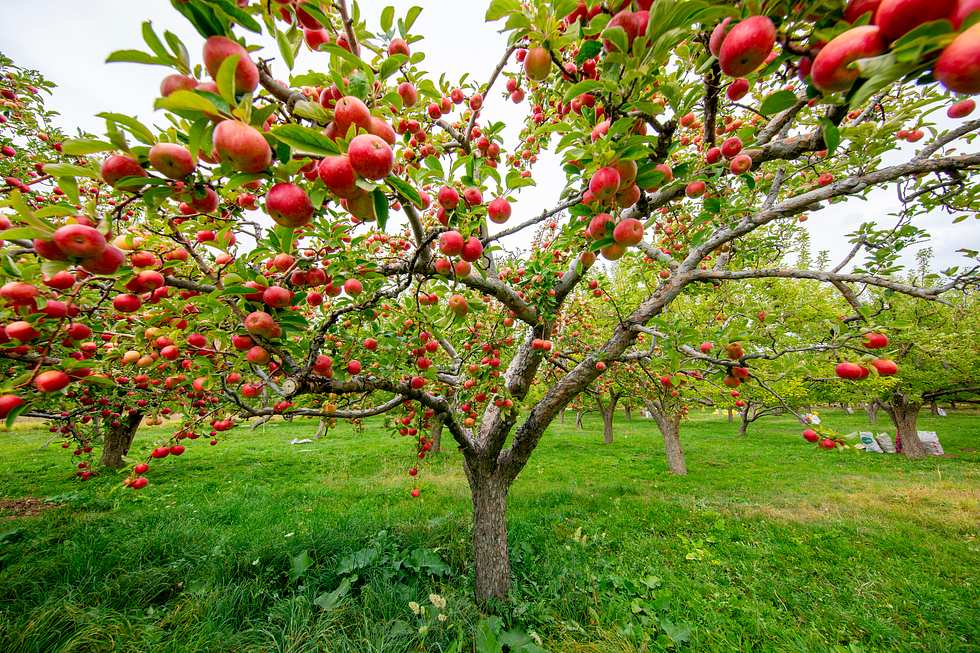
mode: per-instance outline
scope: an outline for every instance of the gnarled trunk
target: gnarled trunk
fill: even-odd
[[[630,402],[626,402],[624,406],[624,413],[626,421],[632,421],[632,406]]]
[[[444,420],[441,414],[434,415],[430,433],[430,440],[432,444],[430,451],[432,454],[441,452],[441,437],[443,430],[443,424]]]
[[[473,548],[475,568],[475,596],[478,603],[484,603],[491,599],[506,599],[510,584],[510,572],[506,517],[508,482],[498,474],[494,474],[476,469],[467,472],[470,485],[473,508]]]
[[[580,430],[584,429],[583,419],[583,415],[584,411],[580,410],[579,409],[576,413],[576,419],[575,424],[576,428]]]
[[[330,418],[325,417],[321,417],[319,421],[317,430],[314,438],[318,440],[325,436],[329,428]]]
[[[106,424],[101,459],[101,465],[115,469],[120,469],[125,465],[123,458],[127,454],[144,415],[140,412],[136,411],[120,417],[118,426],[113,426],[111,422]]]
[[[604,444],[611,444],[614,438],[613,433],[613,424],[616,407],[619,397],[617,394],[610,393],[609,404],[604,404],[598,395],[596,401],[603,418],[604,428]]]
[[[900,440],[903,454],[908,458],[912,459],[924,457],[927,452],[917,433],[917,416],[922,404],[909,400],[904,394],[896,393],[887,408],[889,414],[896,428],[897,436]]]
[[[747,436],[747,430],[750,423],[749,414],[750,406],[747,404],[740,412],[739,435],[743,437]]]

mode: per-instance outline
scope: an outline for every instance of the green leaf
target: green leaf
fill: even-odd
[[[24,403],[10,411],[7,416],[5,422],[7,429],[10,429],[17,418],[19,416],[23,413],[29,409],[29,403]]]
[[[196,163],[198,154],[203,148],[204,144],[210,142],[211,127],[212,123],[208,118],[200,118],[193,123],[189,131],[188,149],[189,149]]]
[[[485,15],[485,21],[490,22],[498,20],[512,13],[518,13],[522,10],[518,0],[493,0],[490,5]]]
[[[588,40],[583,43],[575,60],[577,64],[581,65],[585,61],[594,57],[600,53],[602,49],[601,43],[597,40]]]
[[[154,31],[150,21],[146,21],[142,23],[142,35],[145,42],[156,55],[163,61],[171,61],[172,57]]]
[[[583,80],[573,85],[567,89],[564,95],[563,101],[568,102],[572,99],[583,94],[602,87],[602,83],[596,80]]]
[[[57,179],[57,185],[65,194],[68,199],[73,202],[79,203],[80,201],[78,186],[77,181],[72,177],[61,177]]]
[[[108,121],[112,121],[122,126],[138,140],[143,143],[149,145],[155,144],[156,140],[152,131],[135,118],[119,113],[104,112],[96,115]],[[186,93],[188,91],[177,91]]]
[[[372,193],[372,197],[379,229],[384,232],[389,215],[389,205],[388,200],[384,193],[380,188],[376,188]]]
[[[169,45],[176,58],[181,64],[182,72],[189,72],[190,68],[190,61],[189,54],[186,47],[180,39],[174,34],[168,30],[164,34],[165,39]]]
[[[328,52],[333,56],[342,60],[353,66],[354,68],[362,71],[370,84],[374,83],[374,71],[368,64],[359,57],[349,51],[334,44],[329,44],[321,46],[320,50]]]
[[[838,127],[826,117],[822,117],[820,120],[821,129],[825,146],[828,152],[828,156],[833,155],[839,145],[841,139]]]
[[[295,50],[287,32],[277,29],[275,34],[277,43],[279,50],[288,69],[292,70],[295,60]],[[290,31],[295,31],[295,27],[294,29]]]
[[[210,4],[215,5],[216,9],[227,17],[250,31],[261,34],[262,30],[261,25],[250,15],[245,11],[239,7],[231,0],[205,0]]]
[[[318,130],[295,124],[288,124],[273,128],[269,133],[276,139],[299,152],[320,156],[338,154],[340,151],[336,143]]]
[[[394,7],[389,5],[383,9],[380,18],[380,24],[383,31],[388,32],[391,28],[393,24],[394,12]]]
[[[406,32],[409,31],[422,11],[422,7],[416,6],[412,6],[408,11],[405,18],[404,23],[404,29]],[[403,36],[407,36],[404,33]]]
[[[230,104],[235,103],[235,92],[236,88],[235,77],[238,64],[240,60],[240,55],[233,55],[226,58],[222,63],[218,71],[216,78],[216,84],[220,94],[223,99]]]
[[[305,550],[291,558],[291,566],[289,574],[290,581],[294,582],[303,576],[308,569],[313,565],[313,562],[309,555],[308,551]]]
[[[86,177],[96,179],[100,176],[98,171],[89,168],[71,164],[46,164],[43,168],[45,173],[55,177]]]
[[[385,79],[398,71],[401,64],[409,59],[404,55],[398,54],[387,57],[380,65],[378,74],[381,79]]]
[[[341,581],[340,585],[334,591],[321,594],[314,600],[315,604],[322,609],[328,611],[336,609],[341,603],[343,598],[349,594],[351,589],[351,580],[345,576]]]
[[[610,41],[615,47],[615,51],[621,53],[628,53],[629,49],[629,44],[627,34],[623,28],[616,26],[603,30],[601,37],[602,39]]]
[[[422,203],[420,193],[410,184],[398,177],[391,175],[386,180],[389,186],[393,188],[399,195],[408,200],[415,206],[420,207]]]
[[[147,53],[137,50],[120,50],[110,53],[106,59],[106,63],[115,63],[119,62],[170,66],[170,61],[162,60]]]
[[[789,108],[795,104],[797,100],[796,96],[792,91],[782,90],[767,96],[762,103],[759,110],[763,115],[769,115],[783,111]]]
[[[8,241],[21,239],[32,240],[36,238],[44,239],[50,236],[50,233],[45,233],[30,227],[18,227],[0,231],[0,240]]]
[[[69,155],[84,155],[113,150],[115,149],[114,144],[96,139],[71,139],[63,142],[62,147],[63,153]]]
[[[201,36],[206,39],[212,36],[219,35],[225,35],[226,30],[224,25],[217,17],[213,9],[198,2],[186,2],[172,1],[172,6],[189,20]]]
[[[187,90],[177,90],[166,97],[158,98],[154,104],[154,109],[161,109],[171,111],[176,113],[183,112],[199,112],[210,115],[217,115],[220,113],[218,108],[209,100],[198,93]]]

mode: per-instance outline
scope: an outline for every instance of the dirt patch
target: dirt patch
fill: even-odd
[[[58,504],[45,501],[35,497],[26,497],[18,499],[0,499],[0,517],[11,519],[36,516],[46,510],[56,508]]]

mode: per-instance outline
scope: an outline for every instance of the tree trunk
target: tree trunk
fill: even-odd
[[[937,416],[938,416],[939,412],[938,409],[938,405],[935,401],[931,401],[933,402],[930,402],[930,410],[932,415]]]
[[[749,409],[747,405],[740,413],[741,419],[739,425],[739,436],[743,437],[747,436],[747,431],[750,422],[748,413]]]
[[[728,410],[727,415],[728,423],[733,423],[734,420],[733,409],[728,407],[727,412]]]
[[[441,437],[443,430],[443,418],[441,414],[438,414],[434,416],[430,432],[430,439],[432,446],[429,453],[433,454],[441,452]]]
[[[564,424],[565,420],[565,409],[562,409],[559,413],[559,420],[561,424]]]
[[[680,414],[666,415],[662,414],[651,402],[647,402],[646,406],[656,422],[663,436],[667,461],[670,472],[676,475],[687,475],[686,462],[679,435]]]
[[[473,531],[473,547],[475,567],[475,595],[478,603],[485,603],[491,599],[506,599],[510,584],[510,571],[507,532],[506,514],[508,487],[506,481],[488,473],[473,471],[468,474],[470,482],[474,514]]]
[[[101,465],[114,469],[121,469],[125,464],[123,458],[128,452],[142,419],[143,414],[138,411],[119,417],[120,423],[119,427],[113,427],[111,423],[106,424],[101,460]]]
[[[579,409],[576,413],[576,420],[575,424],[576,428],[580,430],[584,429],[583,420],[583,411]]]
[[[921,406],[919,403],[908,401],[904,395],[896,394],[892,399],[888,412],[896,428],[897,436],[900,440],[903,454],[909,459],[921,458],[926,455],[926,450],[917,433],[917,416]]]
[[[869,402],[865,404],[865,409],[868,419],[870,423],[877,423],[877,413],[880,405],[876,402]]]
[[[330,418],[325,417],[321,417],[319,421],[318,427],[315,435],[315,439],[319,440],[326,435],[329,427]]]
[[[597,397],[597,404],[603,417],[604,429],[604,443],[608,445],[612,443],[614,438],[613,429],[613,424],[617,402],[618,402],[619,396],[611,393],[609,403],[604,405],[601,398]]]
[[[628,421],[632,421],[632,406],[630,402],[628,402],[624,405],[624,409],[625,419]]]

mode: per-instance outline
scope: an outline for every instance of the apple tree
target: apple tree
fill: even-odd
[[[383,9],[378,25],[366,22],[356,2],[175,1],[201,39],[189,45],[144,23],[146,49],[111,53],[108,60],[164,67],[154,129],[122,113],[105,114],[105,136],[71,143],[76,168],[53,168],[63,193],[78,179],[97,179],[114,188],[113,208],[89,216],[94,228],[53,214],[42,223],[11,194],[12,227],[37,229],[34,246],[17,255],[17,281],[46,299],[41,267],[57,260],[87,283],[73,303],[125,334],[140,326],[159,330],[132,350],[194,398],[178,433],[226,430],[234,419],[308,416],[355,420],[388,412],[414,461],[432,449],[425,431],[437,417],[458,447],[472,496],[476,599],[505,598],[510,584],[506,514],[508,492],[556,416],[614,366],[644,356],[651,323],[689,289],[744,279],[810,279],[853,296],[855,283],[929,300],[976,280],[975,271],[955,272],[922,286],[897,279],[895,267],[855,272],[774,265],[770,252],[786,226],[819,209],[898,185],[911,219],[942,206],[977,210],[975,182],[980,153],[956,153],[980,128],[969,101],[952,95],[980,92],[980,39],[967,2],[928,16],[904,2],[883,1],[873,17],[825,0],[765,5],[675,1],[492,0],[486,15],[507,37],[498,61],[475,63],[473,73],[453,83],[424,69],[423,38],[413,30],[419,10]],[[555,371],[541,342],[551,341],[568,302],[598,257],[616,261],[630,250],[642,251],[657,280],[641,295],[616,298],[617,320],[597,327],[593,345]],[[564,178],[551,209],[531,214],[520,203],[546,151],[560,158]],[[66,389],[76,382],[64,370],[55,385],[13,379],[4,390],[18,396]],[[511,128],[493,119],[494,105],[511,101],[526,109],[525,122]],[[125,357],[103,355],[90,376],[117,382]],[[548,232],[520,265],[512,264],[514,241],[530,242],[544,224]],[[288,71],[304,43],[319,57],[316,71]],[[935,122],[933,114],[947,106],[955,122]],[[126,352],[122,336],[109,335],[114,352]],[[885,249],[899,251],[904,242],[886,238]],[[30,304],[8,296],[10,312]]]

